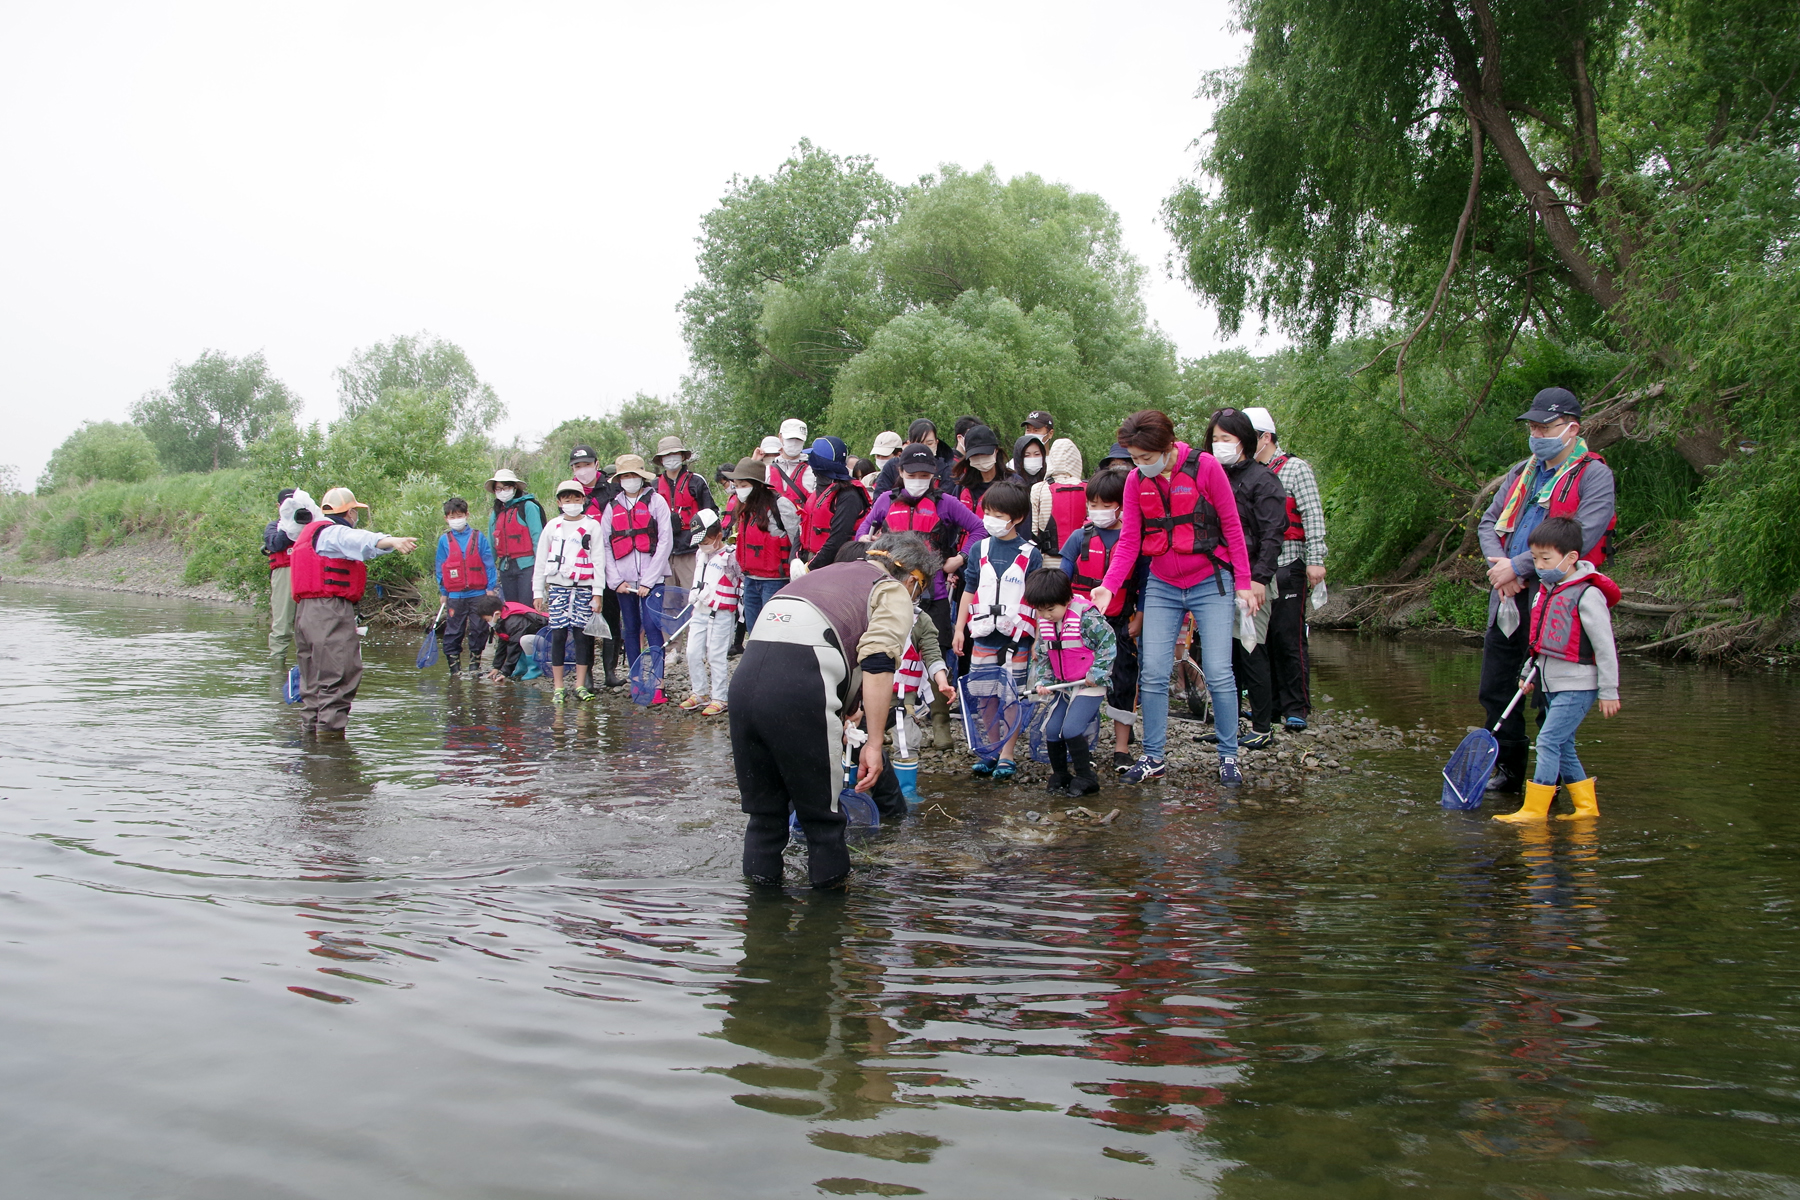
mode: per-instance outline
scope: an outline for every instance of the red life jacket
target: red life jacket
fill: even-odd
[[[1306,536],[1303,517],[1291,490],[1286,488],[1284,483],[1284,490],[1288,491],[1286,502],[1288,522],[1284,535],[1285,541],[1303,541]],[[1269,470],[1279,476],[1280,468],[1291,458],[1287,453],[1280,453],[1267,464]]]
[[[1075,573],[1071,579],[1071,586],[1078,597],[1088,597],[1092,589],[1103,582],[1112,552],[1097,528],[1089,525],[1082,530],[1086,535],[1085,543],[1075,559]],[[1125,588],[1121,587],[1114,595],[1104,613],[1108,617],[1116,617],[1123,610],[1125,599]]]
[[[1154,558],[1173,551],[1189,554],[1203,554],[1209,557],[1223,543],[1222,526],[1216,509],[1201,492],[1198,480],[1200,454],[1190,448],[1185,461],[1166,484],[1160,476],[1146,479],[1135,468],[1128,480],[1136,479],[1142,531],[1141,552]]]
[[[915,532],[930,539],[940,522],[936,501],[938,494],[935,489],[929,489],[924,495],[914,498],[901,487],[890,492],[890,506],[882,521],[889,532]]]
[[[1579,606],[1580,598],[1590,585],[1600,588],[1610,608],[1617,604],[1622,590],[1609,578],[1595,572],[1559,584],[1553,588],[1540,588],[1532,606],[1529,645],[1532,654],[1591,665],[1596,661],[1591,642],[1582,627]]]
[[[1085,679],[1094,662],[1094,652],[1082,638],[1080,624],[1082,614],[1095,606],[1084,596],[1075,596],[1061,620],[1054,625],[1040,616],[1035,621],[1037,634],[1045,648],[1050,667],[1058,683]]]
[[[1000,478],[997,473],[995,481],[982,483],[980,497],[976,496],[970,485],[964,485],[960,490],[958,499],[978,517],[985,516],[984,504],[986,491]]]
[[[481,534],[477,531],[469,530],[468,553],[459,542],[455,533],[446,533],[447,551],[445,559],[439,570],[440,582],[446,592],[487,591],[491,586],[480,551]]]
[[[290,586],[294,600],[333,598],[345,599],[354,604],[360,602],[366,591],[367,567],[363,561],[321,556],[314,547],[317,533],[334,522],[322,519],[307,525],[291,550]]]
[[[768,518],[776,525],[776,532],[772,532],[761,523],[751,520],[747,507],[739,517],[735,552],[740,566],[746,575],[761,578],[785,578],[793,546],[775,513]]]
[[[502,622],[514,616],[523,615],[540,615],[535,608],[529,605],[513,601],[508,601],[503,604],[499,617]]]
[[[1547,510],[1547,517],[1563,517],[1578,519],[1581,480],[1590,462],[1604,462],[1603,456],[1590,451],[1572,466],[1553,487]],[[1614,533],[1618,519],[1615,505],[1614,513],[1598,544],[1581,556],[1597,568],[1603,566],[1610,555]]]
[[[653,553],[658,543],[659,531],[651,510],[650,495],[640,490],[635,502],[622,492],[609,507],[611,515],[609,541],[614,559],[624,559],[634,552]]]
[[[1051,549],[1058,551],[1069,536],[1086,524],[1086,484],[1078,483],[1050,483],[1052,506],[1050,530]]]
[[[505,504],[495,516],[493,524],[493,550],[497,559],[535,558],[535,547],[528,524],[523,517],[523,506],[529,498],[518,498]],[[540,505],[540,527],[545,516]]]
[[[700,507],[696,477],[691,470],[683,468],[672,483],[666,473],[658,475],[655,490],[670,507],[675,526],[674,532],[678,536],[691,530],[694,518]]]
[[[809,498],[802,514],[802,547],[808,555],[816,554],[829,539],[835,509],[839,496],[846,490],[859,491],[863,495],[867,509],[868,493],[860,481],[832,481]]]
[[[268,565],[271,572],[278,569],[291,566],[291,551],[285,550],[268,555]]]
[[[808,503],[810,496],[804,485],[805,473],[808,467],[804,461],[797,464],[791,477],[782,471],[778,460],[770,460],[768,464],[768,486],[779,494],[788,498],[798,508],[802,508]]]

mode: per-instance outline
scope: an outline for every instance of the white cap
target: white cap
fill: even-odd
[[[1265,407],[1246,407],[1241,410],[1249,419],[1256,432],[1276,434],[1276,426],[1270,411]]]
[[[889,457],[897,454],[903,443],[899,434],[892,431],[884,431],[878,435],[874,441],[870,457]]]
[[[760,452],[764,454],[779,454],[782,448],[782,439],[775,435],[767,435],[760,444]]]
[[[796,418],[790,418],[783,421],[780,427],[780,435],[783,440],[794,439],[804,442],[808,440],[808,428],[805,422]]]

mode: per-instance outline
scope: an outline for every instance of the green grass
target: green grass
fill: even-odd
[[[135,483],[101,482],[45,495],[23,493],[0,497],[0,544],[16,547],[21,559],[42,562],[75,556],[135,536],[169,537],[185,545],[207,514],[215,512],[242,483],[246,473],[237,469],[213,473],[161,476]]]

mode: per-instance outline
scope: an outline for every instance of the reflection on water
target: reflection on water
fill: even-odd
[[[1320,784],[1294,804],[1235,802],[1200,782],[1110,793],[1127,811],[1115,828],[1026,849],[993,833],[998,820],[1043,798],[940,780],[942,813],[884,838],[892,862],[848,894],[749,894],[732,879],[738,829],[722,726],[608,702],[555,709],[539,694],[414,672],[405,638],[377,636],[349,742],[303,745],[247,615],[177,602],[10,588],[0,592],[13,637],[0,649],[0,951],[6,1193],[34,1197],[410,1197],[919,1195],[1000,1197],[1799,1196],[1794,827],[1782,732],[1800,715],[1783,680],[1647,664],[1626,667],[1624,718],[1588,723],[1604,818],[1523,830],[1437,809],[1434,754],[1388,753],[1378,774]],[[1319,639],[1319,683],[1336,705],[1455,736],[1473,718],[1474,656],[1463,649]]]

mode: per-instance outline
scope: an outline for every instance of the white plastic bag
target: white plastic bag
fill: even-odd
[[[1311,604],[1315,611],[1324,607],[1328,601],[1328,595],[1326,583],[1322,581],[1311,590]]]

